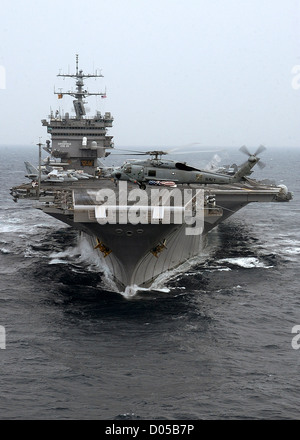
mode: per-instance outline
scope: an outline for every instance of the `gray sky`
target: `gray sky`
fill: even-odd
[[[284,146],[300,146],[299,116],[300,90],[296,73],[300,71],[300,0],[53,0],[45,2],[38,0],[3,0],[1,4],[0,29],[0,144],[12,145],[37,143],[40,135],[45,142],[47,134],[40,121],[59,106],[66,112],[72,112],[72,98],[66,97],[59,101],[53,94],[53,86],[67,90],[73,87],[72,81],[55,77],[59,71],[73,73],[75,69],[75,54],[79,53],[79,64],[86,74],[100,67],[105,78],[97,80],[87,80],[86,85],[90,91],[102,91],[107,87],[107,99],[90,98],[89,103],[92,116],[97,106],[101,112],[111,111],[115,119],[113,128],[108,132],[114,136],[115,146],[179,146],[195,143],[205,146],[256,146],[263,144],[269,147]]]

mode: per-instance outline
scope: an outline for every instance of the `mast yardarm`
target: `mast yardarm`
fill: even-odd
[[[88,74],[84,74],[82,70],[79,70],[78,65],[78,55],[76,55],[76,74],[58,74],[57,77],[67,77],[76,79],[76,91],[58,92],[54,91],[54,94],[58,95],[59,100],[65,95],[69,95],[74,97],[75,99],[73,103],[77,119],[81,119],[86,113],[84,105],[85,103],[84,98],[91,96],[100,96],[105,97],[107,92],[92,93],[84,89],[84,78],[92,78],[103,77],[102,73]]]

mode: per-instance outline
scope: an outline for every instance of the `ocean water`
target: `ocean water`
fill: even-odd
[[[20,420],[25,419],[172,420],[233,419],[299,419],[299,391],[300,351],[292,347],[292,328],[300,323],[300,226],[299,185],[300,149],[268,149],[263,155],[265,170],[256,170],[253,177],[275,179],[277,183],[283,183],[295,194],[292,202],[278,204],[252,204],[237,213],[209,234],[205,257],[185,266],[183,274],[175,271],[171,279],[161,279],[154,289],[143,290],[130,297],[111,289],[107,275],[90,260],[87,246],[78,233],[34,208],[29,201],[13,202],[8,191],[11,187],[25,181],[24,159],[37,164],[37,147],[0,147],[1,205],[0,222],[0,329],[5,330],[5,349],[0,350],[1,373],[0,378],[0,419]],[[235,150],[228,152],[227,163],[244,161],[245,157]],[[195,165],[200,156],[190,154],[183,159]]]

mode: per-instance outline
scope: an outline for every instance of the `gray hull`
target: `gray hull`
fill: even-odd
[[[212,209],[205,210],[204,221],[204,227],[201,234],[187,235],[185,223],[179,224],[130,224],[100,224],[95,214],[97,207],[95,198],[90,195],[94,190],[90,187],[86,189],[82,185],[73,185],[69,206],[65,196],[54,204],[43,204],[42,208],[44,212],[83,232],[88,238],[94,259],[107,269],[119,288],[123,290],[128,286],[149,287],[157,277],[179,266],[186,261],[201,254],[206,241],[205,237],[209,231],[248,204],[254,202],[277,202],[289,199],[281,188],[273,186],[247,185],[237,185],[228,186],[212,185],[205,188],[205,193],[215,194],[216,206]],[[117,189],[109,181],[104,184],[117,193]]]
[[[157,234],[156,228],[145,232],[145,237],[141,238],[134,227],[132,237],[118,237],[119,244],[113,247],[113,234],[105,230],[101,231],[105,240],[112,239],[112,249],[117,249],[105,257],[95,250],[94,251],[96,259],[100,258],[102,264],[107,266],[116,284],[122,289],[131,286],[150,287],[153,282],[158,276],[171,270],[177,267],[185,261],[200,253],[203,242],[204,235],[195,236],[186,236],[184,225],[176,228],[166,228]],[[167,242],[162,251],[156,257],[151,251],[154,245],[150,243],[157,242],[159,236]],[[90,236],[90,242],[93,246],[94,238]]]

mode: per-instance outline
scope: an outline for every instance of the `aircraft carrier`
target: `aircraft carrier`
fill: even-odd
[[[87,117],[84,98],[97,94],[105,99],[107,93],[90,93],[84,87],[84,80],[91,78],[103,77],[101,73],[85,74],[79,68],[76,56],[76,74],[58,74],[59,77],[76,79],[76,90],[54,92],[61,100],[65,94],[73,97],[75,116],[57,111],[50,114],[48,120],[43,119],[42,124],[47,130],[49,137],[45,144],[39,143],[39,163],[36,168],[26,163],[28,182],[10,189],[13,200],[26,199],[36,200],[36,207],[45,213],[80,231],[88,239],[91,254],[108,272],[121,291],[135,287],[149,287],[159,275],[165,274],[196,256],[201,255],[208,232],[247,204],[254,202],[286,202],[292,199],[292,194],[282,185],[268,184],[251,179],[239,170],[231,177],[223,171],[211,174],[211,183],[204,182],[202,171],[179,163],[180,172],[198,172],[196,181],[170,179],[170,173],[165,170],[166,179],[158,181],[151,177],[139,182],[134,175],[123,180],[120,171],[109,171],[99,162],[114,150],[113,137],[108,134],[108,128],[112,127],[113,117],[109,111],[102,114],[98,111],[94,117]],[[254,154],[248,160],[248,172],[259,161]],[[42,162],[41,155],[42,148],[50,155]]]

